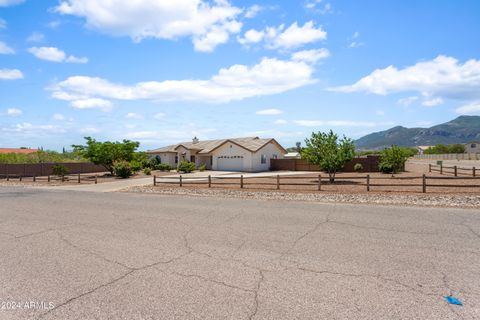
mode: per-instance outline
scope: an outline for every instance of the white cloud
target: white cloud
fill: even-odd
[[[20,70],[16,69],[0,69],[0,80],[8,80],[23,79],[23,74]]]
[[[0,54],[14,54],[15,52],[15,50],[7,45],[7,44],[1,41],[0,42]]]
[[[97,108],[106,111],[111,110],[113,104],[109,101],[104,99],[94,98],[88,98],[86,99],[80,99],[71,101],[71,105],[73,108],[80,109],[90,109]]]
[[[426,100],[422,102],[423,107],[424,106],[431,107],[439,105],[444,103],[444,100],[441,98],[435,98],[427,100]]]
[[[322,6],[320,7],[321,2],[322,4],[322,0],[310,0],[305,3],[304,7],[309,10],[313,10],[315,12],[322,14],[333,13],[333,9],[331,3],[326,3]]]
[[[115,36],[129,36],[135,41],[140,41],[146,38],[152,38],[173,40],[183,37],[192,37],[196,51],[212,51],[217,45],[227,42],[230,34],[240,32],[241,24],[236,17],[242,13],[241,9],[233,6],[226,0],[207,1],[203,0],[183,0],[169,1],[147,0],[126,1],[122,0],[64,0],[55,9],[57,13],[85,18],[87,27]]]
[[[143,116],[137,113],[129,112],[131,113],[127,113],[125,116],[126,119],[143,119]]]
[[[270,109],[266,109],[257,111],[256,114],[259,115],[279,115],[283,113],[283,111],[278,109],[272,108]]]
[[[89,127],[86,127],[79,129],[79,133],[86,134],[91,134],[100,132],[101,131],[97,128],[92,126],[87,126]]]
[[[52,116],[53,120],[60,121],[61,121],[65,120],[65,116],[61,114],[57,113]]]
[[[110,82],[106,79],[82,76],[73,76],[56,84],[49,89],[53,91],[52,96],[57,99],[75,102],[85,100],[99,99],[105,101],[105,99],[130,100],[175,101],[192,101],[216,103],[224,103],[232,101],[237,101],[252,97],[278,94],[316,82],[312,77],[314,70],[312,66],[300,61],[280,60],[273,58],[263,58],[260,63],[253,66],[237,65],[221,69],[217,74],[206,80],[173,80],[141,82],[129,86]]]
[[[74,56],[67,56],[65,52],[55,47],[33,47],[28,49],[29,52],[38,58],[44,60],[55,62],[78,63],[87,63],[89,58],[83,57],[79,58]]]
[[[456,109],[456,111],[458,114],[467,115],[480,115],[480,101],[476,101],[460,107]]]
[[[25,1],[26,0],[0,0],[0,7],[4,7],[16,5],[21,3]]]
[[[380,95],[386,95],[391,93],[406,92],[416,92],[430,99],[441,98],[472,100],[480,99],[480,60],[470,59],[463,64],[453,57],[439,56],[432,60],[420,62],[414,65],[401,69],[391,66],[384,69],[378,69],[374,71],[369,75],[350,85],[331,88],[329,90],[340,92],[367,92]]]
[[[253,29],[248,30],[243,37],[238,38],[239,43],[246,45],[257,43],[264,41],[267,48],[272,49],[283,49],[285,50],[298,48],[311,43],[324,40],[327,38],[327,32],[323,30],[321,26],[317,28],[313,21],[308,21],[303,26],[299,26],[297,22],[295,22],[287,28],[283,24],[278,27],[268,27],[260,31]]]
[[[319,49],[305,50],[293,53],[292,56],[292,60],[299,61],[303,61],[307,63],[315,63],[319,61],[320,60],[328,58],[330,55],[329,49],[321,48]]]
[[[12,126],[13,127],[5,127],[0,130],[5,132],[20,133],[23,135],[29,135],[33,136],[42,134],[51,133],[64,133],[65,129],[58,126],[48,124],[46,125],[35,125],[27,122],[23,122]]]
[[[415,96],[409,96],[411,97],[402,98],[397,101],[398,104],[404,106],[408,106],[410,105],[419,99],[419,97]]]
[[[18,116],[22,114],[24,112],[20,109],[16,108],[8,108],[6,114],[9,116]]]
[[[287,124],[289,122],[286,120],[282,119],[278,119],[274,121],[274,124],[281,125]]]
[[[4,29],[7,28],[7,24],[6,20],[5,20],[1,18],[0,19],[0,29]]]
[[[333,120],[328,121],[318,120],[295,120],[294,123],[300,126],[311,127],[327,126],[328,127],[373,127],[393,125],[393,122],[370,122],[360,121],[338,120]]]
[[[357,40],[360,36],[360,34],[357,30],[352,36],[352,37],[348,39],[351,41],[349,45],[350,48],[356,48],[364,45],[364,43]]]
[[[36,31],[31,34],[30,34],[26,40],[29,42],[42,42],[45,38],[44,34]]]
[[[255,4],[256,5],[253,5],[247,9],[244,15],[246,19],[247,18],[250,19],[256,17],[259,12],[263,10],[263,7],[260,6]]]
[[[157,113],[152,117],[157,120],[161,120],[164,119],[165,115],[165,113],[160,112],[158,113]]]

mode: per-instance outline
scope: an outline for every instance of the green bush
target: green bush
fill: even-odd
[[[161,164],[157,164],[154,168],[156,170],[165,171],[169,171],[173,169],[169,164],[165,164],[159,163]]]
[[[151,175],[151,169],[149,168],[144,168],[143,173],[146,175]]]
[[[53,173],[54,175],[59,176],[64,176],[68,174],[69,172],[69,171],[65,166],[60,164],[57,164],[52,167]]]
[[[195,168],[195,163],[187,161],[184,160],[179,163],[177,170],[179,172],[189,173],[194,171],[196,167]]]
[[[142,163],[138,161],[134,160],[130,162],[130,164],[132,172],[136,173],[137,172],[141,171],[144,167]]]
[[[360,163],[356,163],[354,166],[354,171],[359,172],[363,171],[363,169],[364,169],[362,164]]]
[[[148,160],[147,167],[148,167],[152,169],[156,169],[157,166],[161,164],[161,159],[159,155],[155,155],[157,156],[152,157]]]
[[[126,161],[118,161],[113,164],[113,171],[115,175],[121,178],[129,178],[132,174],[133,173],[132,170],[130,163]]]
[[[206,164],[201,164],[198,169],[202,172],[206,170]]]
[[[405,163],[410,156],[409,152],[403,148],[396,146],[391,146],[393,147],[383,150],[380,160],[379,167],[380,171],[384,173],[397,173],[404,169]]]

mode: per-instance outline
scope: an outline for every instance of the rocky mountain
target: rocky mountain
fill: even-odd
[[[467,143],[475,141],[480,142],[480,116],[460,116],[454,120],[428,128],[406,128],[401,126],[397,126],[384,131],[372,133],[361,138],[355,141],[356,148],[360,150],[374,150],[381,149],[393,145],[414,147],[415,146],[425,146],[439,144]]]

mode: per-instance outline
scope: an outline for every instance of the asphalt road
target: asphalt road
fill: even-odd
[[[341,205],[295,202],[202,198],[134,194],[77,192],[73,191],[0,187],[0,319],[338,319],[480,319],[480,212],[473,210]],[[463,302],[463,306],[448,305],[444,297],[451,294]]]

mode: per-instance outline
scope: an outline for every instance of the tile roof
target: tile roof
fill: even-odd
[[[214,140],[210,140],[198,141],[197,143],[189,142],[185,142],[156,149],[147,151],[147,153],[175,152],[177,152],[176,149],[180,146],[190,149],[199,150],[198,154],[207,154],[211,152],[215,149],[219,147],[223,144],[227,142],[232,142],[250,151],[255,152],[264,146],[264,145],[273,140],[272,138],[262,139],[258,137],[245,137],[241,138],[223,139]]]
[[[38,149],[32,149],[14,148],[0,148],[0,154],[17,153],[24,154],[28,154],[35,153],[39,151]]]

